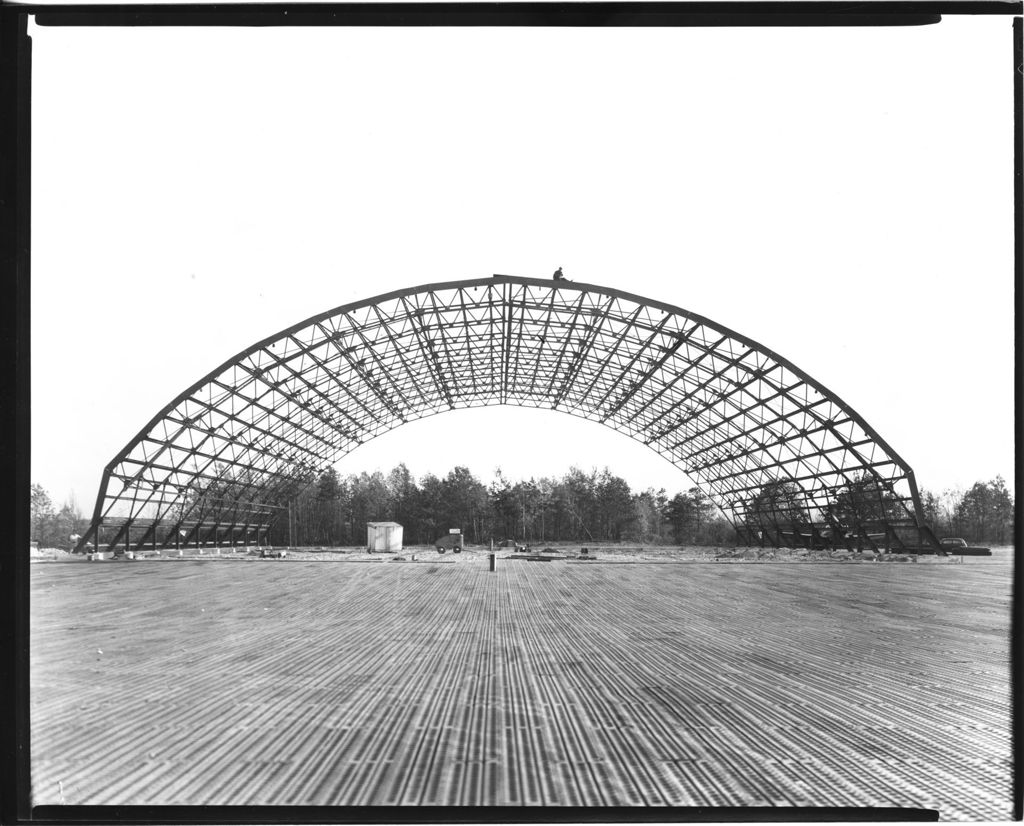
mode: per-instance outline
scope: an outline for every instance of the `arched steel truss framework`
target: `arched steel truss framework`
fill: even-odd
[[[484,279],[432,284],[389,293],[327,311],[253,345],[198,381],[159,412],[105,467],[90,529],[79,544],[118,550],[203,544],[260,543],[293,499],[318,473],[363,443],[409,421],[453,409],[501,404],[549,408],[597,421],[638,440],[674,464],[715,501],[747,544],[938,548],[925,523],[912,470],[851,407],[791,363],[748,338],[683,309],[616,290],[574,282],[495,276]]]

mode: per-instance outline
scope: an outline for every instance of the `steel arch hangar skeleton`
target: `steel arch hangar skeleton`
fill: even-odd
[[[601,423],[638,440],[677,466],[713,500],[735,527],[741,544],[940,550],[924,520],[913,471],[853,409],[791,363],[748,338],[683,309],[616,290],[569,281],[497,276],[481,279],[432,284],[389,293],[327,311],[253,345],[194,384],[158,413],[105,467],[91,525],[78,546],[118,551],[216,544],[263,544],[291,501],[333,463],[363,443],[409,421],[454,409],[502,404],[554,409]]]

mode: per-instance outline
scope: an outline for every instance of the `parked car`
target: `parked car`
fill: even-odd
[[[950,537],[940,539],[939,544],[947,553],[955,555],[992,556],[990,548],[974,546],[969,546],[963,538]]]
[[[286,558],[287,554],[286,550],[278,550],[263,548],[260,551],[260,558]]]
[[[459,553],[463,550],[464,544],[462,533],[449,533],[437,539],[434,544],[437,551],[443,554],[447,549],[451,549],[455,553]]]

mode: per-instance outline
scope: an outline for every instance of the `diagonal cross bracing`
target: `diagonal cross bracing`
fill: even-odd
[[[710,320],[673,306],[612,289],[570,282],[498,276],[409,288],[340,307],[293,326],[228,360],[161,410],[106,466],[87,540],[101,536],[106,543],[168,542],[183,525],[197,541],[224,532],[265,531],[317,474],[365,442],[413,420],[456,408],[504,404],[552,408],[614,428],[663,455],[709,495],[744,536],[775,542],[781,536],[860,536],[882,524],[887,531],[923,525],[913,473],[904,461],[843,401],[774,352]],[[857,489],[865,512],[850,512]]]

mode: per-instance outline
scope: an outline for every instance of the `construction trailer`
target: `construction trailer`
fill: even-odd
[[[395,522],[367,522],[367,550],[371,552],[397,552],[402,550],[403,544],[403,526]]]

